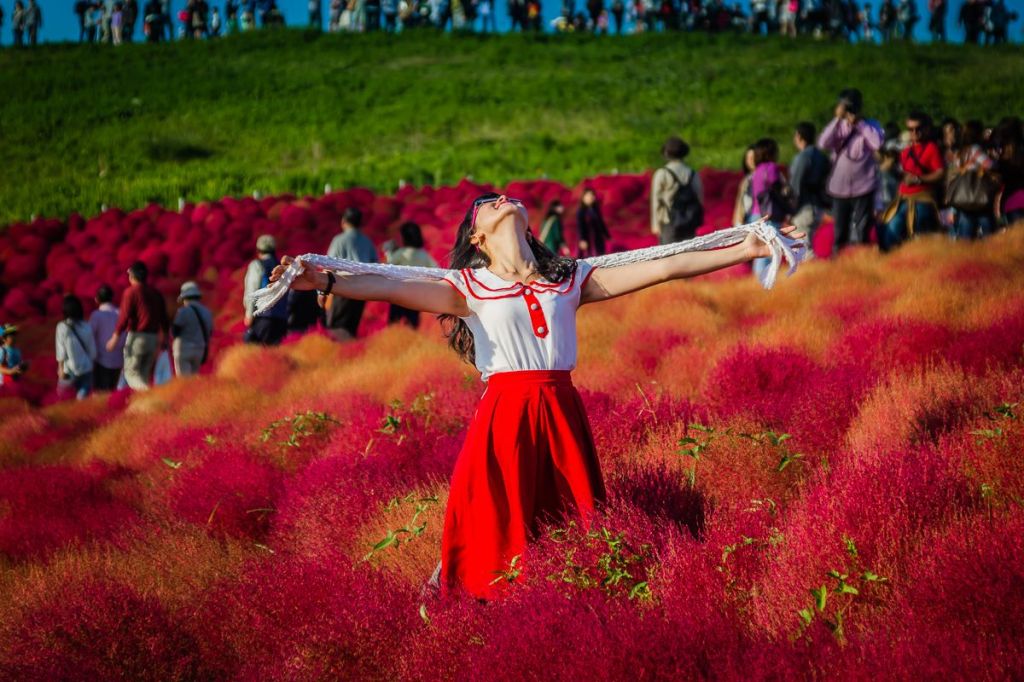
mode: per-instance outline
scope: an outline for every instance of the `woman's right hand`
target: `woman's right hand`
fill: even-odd
[[[292,281],[290,288],[299,291],[306,291],[319,289],[326,285],[326,276],[322,273],[306,267],[299,276]],[[274,268],[269,278],[270,282],[275,282],[281,278],[287,268],[295,259],[289,256],[285,256],[281,259],[281,263]]]

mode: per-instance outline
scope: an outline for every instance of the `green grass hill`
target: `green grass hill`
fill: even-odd
[[[864,91],[867,115],[900,121],[910,107],[921,107],[935,115],[988,120],[1024,112],[1024,52],[1018,47],[987,49],[956,46],[850,45],[737,36],[656,34],[626,37],[415,34],[392,36],[323,35],[284,29],[201,43],[110,46],[53,45],[31,50],[0,49],[0,225],[38,215],[93,214],[104,204],[131,208],[153,201],[172,205],[180,195],[195,201],[231,194],[321,191],[325,183],[393,191],[399,181],[447,185],[467,175],[489,183],[544,176],[571,183],[597,173],[640,171],[656,164],[664,136],[680,132],[693,146],[691,161],[699,166],[736,167],[743,147],[760,136],[775,135],[788,158],[793,123],[805,118],[823,125],[839,89],[856,85]]]

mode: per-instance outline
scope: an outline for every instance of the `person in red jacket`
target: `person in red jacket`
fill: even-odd
[[[123,294],[118,321],[114,331],[106,345],[107,350],[112,351],[117,347],[122,334],[127,334],[124,349],[124,374],[127,384],[134,390],[145,390],[149,387],[159,349],[168,342],[169,322],[164,298],[155,288],[147,284],[148,268],[144,262],[137,261],[128,269],[129,287]]]
[[[896,198],[886,211],[883,218],[884,225],[879,234],[879,246],[884,251],[888,251],[918,233],[934,232],[939,228],[936,194],[944,173],[944,163],[942,154],[933,138],[931,118],[926,114],[914,111],[908,118],[906,126],[912,142],[901,152],[901,164],[903,175]]]

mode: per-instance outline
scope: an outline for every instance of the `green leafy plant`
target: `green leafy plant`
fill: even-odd
[[[809,589],[812,600],[810,605],[797,611],[800,623],[797,637],[802,636],[806,630],[816,619],[820,619],[828,628],[840,645],[846,644],[845,619],[850,610],[857,604],[878,602],[878,590],[888,583],[888,579],[863,566],[854,539],[844,535],[843,540],[848,558],[853,568],[830,569],[821,584]]]
[[[558,570],[547,575],[548,580],[570,585],[580,589],[600,589],[612,596],[623,596],[629,600],[650,601],[653,597],[650,584],[655,568],[653,548],[647,543],[636,546],[628,540],[624,532],[616,532],[604,526],[584,532],[574,520],[565,527],[553,529],[548,534],[554,542],[567,544],[560,562]]]
[[[1016,411],[1019,406],[1018,402],[1010,403],[1004,402],[992,408],[991,411],[984,413],[989,418],[995,420],[1000,419],[1015,420],[1019,419]]]
[[[261,431],[260,442],[269,443],[273,437],[281,437],[283,431],[284,440],[276,441],[278,445],[287,448],[299,447],[305,439],[328,432],[331,427],[340,423],[326,412],[308,410],[288,417],[273,421]]]
[[[731,429],[720,432],[714,428],[700,423],[692,423],[687,426],[687,434],[691,431],[697,432],[695,436],[686,435],[677,442],[680,447],[676,454],[692,459],[688,473],[689,484],[692,489],[696,485],[697,466],[711,445],[713,441],[722,436],[731,434]]]
[[[413,492],[401,498],[392,498],[384,508],[389,511],[396,509],[404,505],[413,505],[414,510],[411,519],[402,527],[387,531],[386,535],[371,547],[370,551],[362,558],[367,561],[375,554],[390,547],[399,548],[401,544],[410,542],[416,538],[422,536],[428,526],[427,521],[417,523],[421,515],[430,507],[438,503],[440,499],[436,496],[420,497]]]
[[[489,583],[493,585],[503,581],[511,583],[515,581],[521,575],[522,569],[517,565],[522,556],[518,554],[512,557],[507,568],[493,572],[498,576]]]
[[[739,434],[741,437],[746,438],[760,444],[776,449],[779,453],[780,459],[775,471],[782,473],[790,464],[800,460],[805,456],[801,453],[791,451],[785,443],[792,437],[791,434],[785,433],[778,434],[772,431],[764,431],[764,432],[752,434],[744,433]]]

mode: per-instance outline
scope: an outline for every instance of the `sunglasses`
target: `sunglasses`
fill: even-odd
[[[911,133],[915,133],[920,132],[921,128],[920,126],[907,126],[907,131]]]
[[[471,231],[475,226],[475,221],[477,213],[480,207],[487,204],[496,202],[500,197],[491,197],[487,198],[480,198],[474,201],[472,206],[473,210],[471,225]],[[524,206],[524,202],[515,198],[505,197],[506,202],[515,204],[521,207]]]

